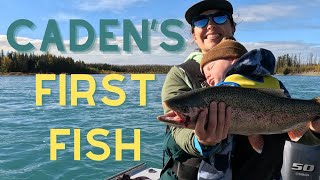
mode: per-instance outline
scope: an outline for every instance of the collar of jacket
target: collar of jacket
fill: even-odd
[[[199,65],[202,59],[203,55],[201,52],[192,52],[187,58],[184,62],[185,62],[192,59],[199,63]]]

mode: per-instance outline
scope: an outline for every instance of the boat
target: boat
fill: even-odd
[[[146,163],[141,163],[137,165],[136,165],[125,170],[110,177],[106,178],[106,180],[150,180],[158,180],[160,179],[160,175],[161,169],[155,168],[151,168],[146,166]]]

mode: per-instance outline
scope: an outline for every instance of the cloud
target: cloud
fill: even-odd
[[[260,48],[262,47],[271,51],[275,56],[276,57],[287,54],[300,56],[303,60],[305,60],[312,54],[320,57],[320,42],[319,44],[311,43],[307,43],[300,41],[265,41],[261,42],[249,42],[243,43],[244,45],[249,51],[253,49]]]
[[[239,19],[240,21],[247,22],[262,22],[271,20],[280,17],[284,17],[292,15],[298,8],[297,6],[291,5],[278,4],[270,3],[272,4],[254,5],[248,5],[244,7],[241,7],[236,11],[234,16],[237,18],[234,19]],[[236,17],[238,13],[239,17]]]
[[[99,39],[96,39],[95,44],[89,52],[75,53],[69,51],[69,43],[68,39],[63,42],[67,51],[64,53],[59,52],[54,45],[50,46],[49,50],[51,54],[64,56],[67,57],[72,57],[76,61],[81,60],[87,63],[103,63],[123,65],[126,64],[160,64],[173,65],[182,63],[190,53],[196,49],[196,45],[190,40],[186,41],[185,49],[183,51],[171,53],[164,50],[160,47],[160,42],[165,42],[169,44],[175,44],[176,42],[165,37],[156,36],[151,38],[150,53],[145,53],[140,51],[135,43],[132,44],[132,52],[130,53],[122,51],[123,37],[118,37],[113,40],[109,40],[108,43],[112,45],[118,45],[121,51],[117,53],[103,53],[99,47]],[[308,43],[297,41],[263,41],[261,42],[243,42],[244,46],[249,50],[263,47],[273,52],[276,57],[286,54],[301,56],[302,59],[307,59],[312,54],[320,59],[320,44]],[[41,40],[21,37],[17,37],[17,42],[24,44],[31,42],[36,47],[35,54],[39,54],[44,53],[39,50],[42,42]],[[8,44],[6,35],[0,35],[0,50],[9,51],[14,51],[14,49]],[[86,36],[78,41],[83,44],[87,37]]]
[[[20,43],[18,44],[26,44],[30,42],[31,43],[36,47],[39,47],[39,50],[41,45],[42,40],[37,39],[33,39],[24,37],[16,37],[16,41]],[[5,35],[0,35],[0,50],[5,50],[3,51],[8,52],[15,51],[15,49],[9,44],[7,40],[7,36]]]
[[[81,10],[88,11],[107,10],[115,12],[118,12],[124,10],[124,9],[133,5],[135,5],[138,3],[142,3],[147,1],[149,0],[93,0],[89,1],[85,0],[79,0],[77,7]]]
[[[184,61],[188,54],[192,52],[196,47],[189,43],[185,46],[187,49],[180,52],[175,52],[173,53],[167,52],[161,48],[160,43],[165,42],[171,45],[178,43],[176,41],[166,37],[161,33],[158,26],[158,31],[150,31],[149,37],[150,47],[149,46],[150,52],[142,52],[132,38],[131,39],[132,44],[131,45],[132,52],[127,52],[123,51],[123,37],[116,35],[116,39],[108,39],[108,44],[113,45],[118,45],[120,52],[105,53],[100,50],[100,41],[99,37],[95,39],[95,43],[92,48],[88,52],[76,53],[70,51],[70,44],[69,40],[64,40],[64,45],[66,50],[65,54],[58,51],[55,45],[49,45],[49,51],[51,54],[64,56],[67,57],[71,57],[75,60],[81,60],[87,63],[98,63],[121,64],[179,64]],[[30,42],[34,45],[36,49],[34,52],[36,54],[41,54],[40,48],[42,41],[36,39],[20,37],[17,37],[17,42],[21,44],[25,44]],[[179,34],[186,36],[185,39],[191,40],[191,35],[189,27],[185,26],[182,28],[178,28],[174,27],[169,29],[176,32]],[[6,36],[1,36],[0,43],[0,49],[4,49],[6,51],[14,51],[14,49],[9,45],[7,41]],[[141,36],[142,29],[141,22],[137,22],[139,23],[134,25]],[[84,37],[79,39],[79,44],[84,44],[88,37]],[[151,24],[151,19],[149,21]]]
[[[165,42],[168,44],[176,44],[176,41],[163,37],[155,36],[157,37],[151,37],[150,52],[145,53],[141,51],[138,47],[136,43],[132,43],[132,52],[125,52],[122,47],[123,43],[123,37],[117,37],[116,39],[107,41],[111,45],[118,45],[121,51],[117,53],[104,53],[100,51],[99,46],[100,46],[99,41],[100,41],[97,37],[95,47],[86,53],[80,53],[69,55],[76,60],[82,59],[87,63],[100,63],[117,64],[121,65],[126,64],[132,65],[137,64],[179,64],[183,62],[188,55],[196,48],[189,43],[191,42],[185,42],[188,44],[184,47],[188,47],[185,51],[171,53],[164,50],[160,47],[161,42]]]
[[[56,55],[68,57],[72,57],[75,61],[81,60],[87,63],[98,63],[121,64],[180,64],[195,47],[192,47],[190,44],[186,45],[187,50],[173,53],[167,52],[160,47],[160,43],[165,42],[168,44],[176,44],[176,40],[171,40],[165,37],[153,36],[150,40],[150,52],[145,53],[140,51],[136,43],[132,42],[132,52],[127,52],[123,51],[123,37],[116,36],[116,39],[108,40],[108,44],[113,45],[118,45],[120,52],[105,52],[100,51],[100,40],[101,39],[97,38],[93,47],[89,51],[80,53],[75,53],[70,51],[70,44],[68,39],[63,41],[66,51],[62,53],[58,51],[55,45],[49,45],[49,53]],[[42,41],[38,39],[27,38],[23,37],[16,37],[16,41],[20,44],[27,44],[28,42],[32,43],[35,47],[34,54],[44,54],[40,50],[41,45]],[[0,35],[0,50],[7,52],[16,51],[10,45],[7,41],[6,35]],[[83,44],[88,37],[84,37],[79,40],[79,44]]]

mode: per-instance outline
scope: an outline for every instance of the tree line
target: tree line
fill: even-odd
[[[57,56],[50,54],[44,54],[40,55],[21,53],[13,52],[9,52],[5,55],[2,49],[0,56],[0,73],[20,72],[25,73],[52,73],[59,74],[63,73],[72,74],[89,74],[112,73],[143,73],[164,74],[168,72],[172,66],[170,65],[123,65],[101,64],[103,63],[95,64],[87,64],[82,61],[76,61],[69,57]],[[320,72],[320,62],[318,57],[310,54],[308,58],[303,60],[300,55],[293,55],[285,54],[277,58],[276,64],[276,68],[275,72],[278,74],[297,74],[307,72]]]
[[[318,57],[311,54],[305,59],[302,59],[300,54],[298,55],[294,54],[290,55],[288,54],[284,54],[286,55],[279,56],[277,59],[276,64],[276,68],[275,72],[278,74],[285,74],[283,75],[292,74],[299,74],[307,72],[320,72],[320,61]]]
[[[155,73],[153,74],[167,73],[172,66],[166,65],[122,65],[100,64],[87,64],[82,61],[75,61],[69,57],[57,56],[50,54],[44,54],[40,55],[21,53],[14,52],[10,52],[5,55],[2,49],[0,56],[0,73],[20,72],[25,73],[52,73],[59,74],[63,73],[72,74],[89,74],[112,73]]]
[[[5,55],[1,50],[0,59],[0,72],[5,73],[13,72],[32,73],[54,73],[58,74],[63,73],[94,73],[94,70],[89,67],[82,61],[77,61],[75,62],[72,58],[68,57],[57,56],[49,54],[44,54],[40,55],[21,53],[14,52],[10,52]]]

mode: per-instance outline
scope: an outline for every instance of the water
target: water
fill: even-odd
[[[0,179],[103,179],[141,162],[146,162],[148,166],[160,168],[162,164],[162,141],[166,126],[155,119],[157,115],[162,114],[161,99],[161,88],[166,75],[156,75],[156,80],[147,82],[147,106],[139,106],[139,82],[130,80],[130,75],[126,75],[123,82],[113,81],[111,84],[122,88],[126,93],[126,100],[121,106],[115,107],[107,106],[100,101],[105,95],[111,99],[118,99],[117,95],[106,91],[101,84],[104,75],[93,75],[97,85],[94,97],[96,106],[88,106],[85,99],[78,100],[78,106],[71,106],[69,92],[67,96],[67,106],[63,107],[59,105],[59,86],[58,81],[46,81],[42,87],[52,89],[52,95],[43,97],[43,106],[36,107],[35,102],[35,76],[0,76],[0,160]],[[286,86],[293,98],[309,99],[320,95],[320,76],[277,76]],[[134,161],[133,151],[124,151],[122,155],[122,161],[115,161],[115,129],[122,129],[124,143],[133,142],[133,129],[141,129],[141,161]],[[101,128],[109,131],[109,135],[105,137],[100,135],[96,136],[97,140],[107,143],[110,148],[110,155],[105,161],[95,161],[90,159],[85,155],[90,151],[96,154],[103,154],[102,150],[89,144],[86,139],[86,135],[91,129]],[[58,142],[66,142],[66,150],[58,150],[56,161],[50,161],[50,129],[58,129],[56,128],[71,129],[71,136],[58,136]],[[74,153],[73,130],[77,128],[81,129],[81,161],[74,161]],[[80,91],[88,88],[87,83],[81,82],[79,86]],[[70,79],[67,84],[70,88]]]
[[[126,100],[121,106],[115,107],[108,106],[101,102],[102,97],[106,96],[112,99],[117,99],[118,96],[105,90],[101,83],[104,75],[93,75],[97,85],[94,97],[96,106],[88,106],[86,100],[78,100],[78,106],[70,106],[70,95],[67,96],[67,106],[63,107],[59,105],[59,81],[46,81],[43,86],[45,88],[51,88],[52,96],[44,96],[43,101],[43,106],[37,107],[35,103],[35,76],[0,76],[0,123],[1,127],[0,132],[0,179],[102,179],[124,170],[139,163],[139,161],[134,161],[133,151],[124,151],[122,157],[122,161],[115,161],[115,129],[122,129],[123,141],[125,143],[133,142],[133,133],[134,129],[141,129],[141,161],[146,162],[149,166],[161,168],[162,162],[162,141],[165,130],[165,125],[156,120],[156,116],[162,113],[160,94],[165,75],[156,75],[156,81],[148,81],[147,86],[147,106],[140,106],[139,89],[139,85],[138,81],[132,81],[129,75],[125,75],[124,82],[114,81],[110,84],[120,87],[126,92]],[[96,154],[101,154],[103,151],[90,145],[86,139],[86,134],[91,130],[96,128],[101,128],[109,131],[109,135],[106,137],[100,135],[95,138],[108,144],[110,148],[110,155],[105,161],[94,161],[85,156],[87,152],[92,151]],[[56,161],[50,161],[50,129],[58,129],[56,128],[71,129],[71,136],[58,136],[58,142],[66,142],[66,150],[58,151]],[[81,129],[81,161],[73,161],[74,144],[73,141],[73,131],[76,127]],[[79,87],[80,91],[89,88],[86,82],[80,82]],[[70,88],[70,79],[67,82]]]

